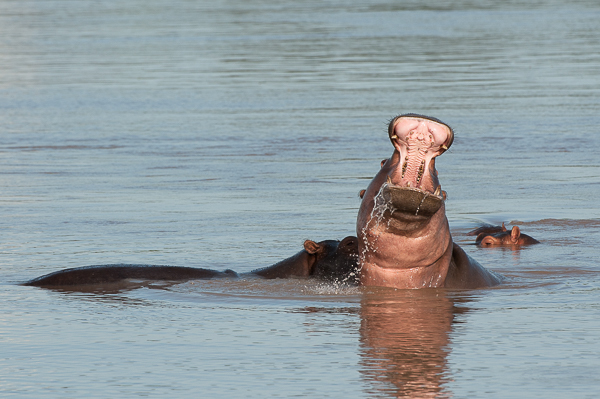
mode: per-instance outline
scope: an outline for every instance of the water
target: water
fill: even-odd
[[[337,1],[315,2],[247,1],[28,1],[0,2],[0,320],[0,396],[24,398],[185,397],[313,397],[593,398],[600,392],[600,317],[598,264],[600,171],[596,151],[600,146],[600,8],[596,1],[425,2]],[[430,114],[452,125],[457,135],[452,148],[437,162],[453,236],[471,256],[508,279],[501,287],[476,291],[349,289],[307,281],[197,281],[174,285],[159,283],[131,290],[81,293],[53,292],[16,284],[62,268],[107,263],[167,264],[247,271],[274,263],[299,251],[304,240],[340,239],[354,233],[359,192],[393,150],[386,136],[387,121],[402,111]],[[478,249],[465,234],[483,222],[496,223],[514,221],[542,243],[522,250]]]

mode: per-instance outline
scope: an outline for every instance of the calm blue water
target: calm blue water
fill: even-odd
[[[85,1],[21,0],[0,2],[0,396],[20,398],[193,397],[284,397],[595,398],[600,390],[600,266],[598,261],[600,169],[596,151],[600,146],[600,7],[596,1],[425,2],[343,1]],[[112,263],[167,264],[247,271],[274,263],[299,251],[304,240],[340,239],[354,233],[358,195],[392,151],[386,132],[388,120],[402,112],[430,113],[453,126],[457,135],[452,149],[436,162],[443,188],[448,192],[447,211],[455,241],[487,267],[508,277],[499,288],[475,291],[351,289],[309,281],[196,281],[173,285],[158,283],[132,290],[82,293],[56,292],[19,286],[19,282],[67,267]],[[520,251],[476,248],[465,233],[483,223],[515,222],[543,243]]]

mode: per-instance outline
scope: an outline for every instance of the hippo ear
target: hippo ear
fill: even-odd
[[[502,226],[502,231],[504,232],[508,231],[507,230],[504,223],[503,221],[501,228]]]
[[[520,230],[518,226],[513,226],[511,232],[511,239],[512,243],[517,243],[520,237]]]
[[[317,243],[313,241],[307,239],[304,243],[304,248],[308,253],[313,255],[321,251],[322,247]]]

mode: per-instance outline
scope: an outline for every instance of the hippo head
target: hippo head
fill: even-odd
[[[538,243],[540,242],[528,235],[521,233],[519,226],[513,226],[509,232],[503,222],[501,226],[486,226],[469,232],[468,235],[477,235],[476,240],[476,244],[483,247],[495,247],[500,246],[517,248],[526,245],[530,245]]]
[[[311,271],[311,276],[328,281],[342,282],[352,284],[357,284],[359,279],[358,266],[358,241],[356,237],[349,236],[340,241],[332,240],[328,240],[317,243],[310,240],[305,241],[304,247],[309,254],[317,256]]]

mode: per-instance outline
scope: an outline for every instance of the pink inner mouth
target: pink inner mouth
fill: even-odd
[[[436,171],[432,160],[447,150],[453,140],[453,132],[447,125],[424,117],[411,115],[409,116],[400,116],[391,122],[389,132],[391,141],[400,154],[400,164],[390,175],[391,183],[396,186],[418,188],[425,191],[434,192],[438,187],[437,176],[431,174]]]

